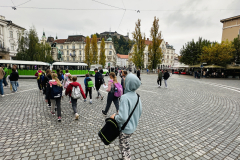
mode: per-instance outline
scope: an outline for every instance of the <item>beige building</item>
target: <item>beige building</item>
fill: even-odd
[[[61,61],[66,62],[84,62],[85,58],[85,54],[84,51],[86,43],[86,37],[82,35],[69,35],[67,39],[57,39],[57,37],[56,37],[55,41],[53,37],[50,37],[46,38],[44,32],[41,43],[46,43],[43,41],[45,41],[50,44],[57,43],[56,46],[60,51],[62,53],[62,57]],[[114,67],[116,66],[117,56],[112,40],[112,38],[108,38],[105,42],[105,48],[106,62],[106,66],[103,67],[106,68],[109,66]],[[52,56],[54,61],[59,61],[57,58],[57,54],[58,54],[57,50],[54,46],[52,49]],[[98,59],[100,55],[100,48],[101,42],[100,38],[96,39],[99,41],[97,42],[98,48]]]
[[[220,20],[221,23],[223,23],[222,36],[222,41],[224,41],[228,39],[229,41],[233,41],[233,39],[237,37],[239,34],[240,36],[240,15],[236,16]]]

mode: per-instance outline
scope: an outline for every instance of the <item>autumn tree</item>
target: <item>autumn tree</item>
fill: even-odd
[[[162,51],[160,47],[161,41],[162,43],[161,37],[161,33],[159,31],[159,23],[158,25],[159,19],[155,17],[154,18],[153,25],[150,31],[150,36],[152,40],[152,43],[149,44],[148,49],[149,52],[148,57],[148,62],[150,63],[149,65],[149,69],[156,69],[158,64],[162,63],[161,62],[162,56]]]
[[[139,18],[137,22],[136,21],[135,31],[131,34],[133,34],[134,41],[136,42],[133,46],[133,52],[131,53],[131,57],[130,61],[132,61],[135,65],[136,67],[141,69],[142,67],[143,69],[144,63],[144,50],[146,45],[145,44],[145,35],[142,35],[141,30],[141,21]]]
[[[212,64],[217,65],[224,66],[225,68],[226,64],[231,63],[231,59],[233,58],[233,52],[236,50],[233,48],[233,44],[227,40],[225,41],[220,42],[222,43],[212,43],[211,45],[203,47],[203,52],[199,59],[199,61],[203,62],[207,62],[207,64],[212,65]]]
[[[105,48],[105,42],[104,38],[102,38],[100,48],[100,55],[99,64],[103,65],[101,66],[104,67],[106,62]]]
[[[86,38],[86,43],[84,53],[85,51],[85,64],[86,62],[89,68],[90,68],[90,67],[92,63],[92,57],[93,57],[91,52],[90,43],[90,39],[88,35]]]
[[[91,47],[92,61],[93,64],[98,64],[98,49],[97,42],[97,38],[96,34],[94,34],[91,40]]]
[[[207,46],[211,44],[211,42],[209,40],[203,39],[200,37],[199,37],[198,41],[195,42],[194,40],[191,41],[186,43],[180,51],[180,53],[181,57],[180,62],[188,65],[193,65],[198,64],[200,63],[199,58],[199,57],[202,53],[202,50],[204,46]]]

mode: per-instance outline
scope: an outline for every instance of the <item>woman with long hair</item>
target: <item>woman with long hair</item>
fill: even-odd
[[[108,81],[108,88],[106,90],[108,93],[107,102],[105,110],[106,111],[102,110],[102,114],[105,116],[106,116],[109,109],[112,103],[112,101],[115,105],[117,113],[119,109],[119,101],[118,97],[116,97],[114,96],[115,88],[114,84],[117,83],[118,83],[117,78],[114,72],[111,72],[109,75],[109,76],[111,80]]]
[[[61,83],[58,78],[58,75],[55,73],[53,73],[52,76],[52,80],[49,80],[49,84],[48,82],[47,87],[45,100],[47,103],[49,98],[51,102],[51,114],[54,115],[55,115],[55,103],[57,106],[57,111],[58,121],[61,121],[61,100],[63,87]]]

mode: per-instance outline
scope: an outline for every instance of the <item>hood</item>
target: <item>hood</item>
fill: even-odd
[[[126,76],[125,83],[125,91],[123,92],[126,92],[124,93],[131,92],[135,91],[140,87],[141,83],[137,76],[131,73],[130,73]]]
[[[77,82],[73,82],[69,84],[73,86],[75,87],[79,86],[79,83]]]

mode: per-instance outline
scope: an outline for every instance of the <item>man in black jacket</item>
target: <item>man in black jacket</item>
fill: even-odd
[[[102,84],[105,84],[104,79],[101,73],[97,71],[99,70],[96,68],[94,69],[95,75],[95,83],[96,91],[98,92],[98,96],[96,98],[98,99],[101,95],[101,100],[103,100],[103,96],[101,94],[99,90]]]
[[[167,70],[166,69],[163,77],[165,85],[165,88],[169,88],[167,86],[167,80],[169,77],[170,76]]]

